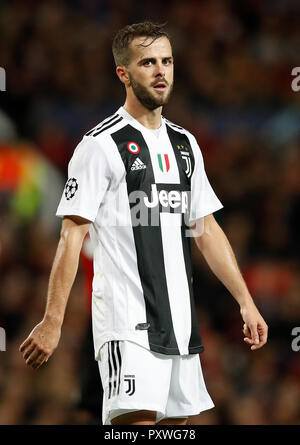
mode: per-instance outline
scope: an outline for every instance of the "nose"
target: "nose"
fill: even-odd
[[[155,77],[165,77],[165,67],[162,62],[160,62],[158,61],[155,66],[156,67],[155,72]]]

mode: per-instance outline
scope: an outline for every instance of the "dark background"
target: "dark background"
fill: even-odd
[[[194,248],[194,285],[202,337],[206,349],[201,358],[205,380],[216,407],[193,418],[190,422],[198,424],[300,424],[300,353],[292,350],[292,328],[300,325],[299,229],[299,189],[300,93],[291,88],[293,67],[300,66],[300,6],[298,0],[194,1],[93,1],[2,1],[0,5],[0,66],[6,69],[6,91],[0,93],[0,326],[5,327],[7,338],[6,352],[0,352],[0,424],[76,424],[88,422],[88,415],[78,408],[80,372],[85,365],[81,358],[81,347],[90,318],[85,307],[82,273],[79,272],[70,297],[59,347],[46,366],[37,371],[27,369],[17,348],[43,315],[49,274],[59,235],[60,222],[54,215],[66,177],[68,160],[83,134],[124,103],[125,92],[115,73],[111,49],[113,33],[127,24],[149,19],[159,22],[167,21],[173,41],[175,60],[175,83],[173,96],[163,113],[168,119],[190,130],[196,137],[201,148],[210,182],[225,208],[214,214],[228,237],[251,293],[269,327],[269,342],[260,350],[252,352],[243,342],[242,324],[238,305],[212,273],[199,253]]]

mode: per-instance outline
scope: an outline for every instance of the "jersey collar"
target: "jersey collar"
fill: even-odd
[[[145,132],[145,131],[153,135],[153,134],[152,130],[148,128],[143,125],[130,114],[121,106],[118,110],[117,113],[130,122],[130,125],[143,132]],[[165,128],[165,122],[163,116],[161,116],[161,125],[160,130],[161,128],[160,134],[162,134],[164,132]]]

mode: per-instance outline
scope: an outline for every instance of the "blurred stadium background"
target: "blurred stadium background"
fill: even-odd
[[[291,90],[292,68],[300,65],[300,6],[298,0],[193,1],[117,0],[28,1],[0,0],[0,66],[6,69],[7,91],[0,94],[0,326],[5,327],[7,338],[6,352],[0,352],[0,424],[79,424],[91,422],[91,418],[79,406],[80,376],[86,364],[80,357],[89,317],[85,304],[82,271],[78,274],[69,302],[59,347],[46,366],[37,371],[27,369],[18,350],[20,344],[43,315],[49,274],[59,235],[60,222],[54,215],[66,178],[68,161],[82,134],[124,103],[124,91],[114,72],[111,44],[113,33],[126,24],[149,19],[160,22],[167,21],[174,42],[175,64],[175,87],[172,99],[163,112],[166,117],[194,133],[202,150],[209,178],[225,207],[215,215],[232,244],[250,291],[270,328],[268,345],[252,353],[242,340],[242,323],[237,304],[210,271],[194,248],[194,282],[202,336],[206,350],[201,356],[207,387],[217,407],[193,418],[193,424],[300,424],[300,353],[292,350],[292,328],[300,325],[300,230],[300,167],[299,154],[300,132],[300,92]]]

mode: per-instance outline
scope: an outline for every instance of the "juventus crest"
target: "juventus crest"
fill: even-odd
[[[182,158],[185,162],[186,163],[186,167],[185,172],[189,179],[192,173],[192,168],[190,156],[189,152],[185,152],[181,151],[180,153]]]
[[[126,391],[125,392],[128,396],[132,396],[135,392],[135,375],[125,375],[124,377],[124,381],[127,382],[128,386]]]

